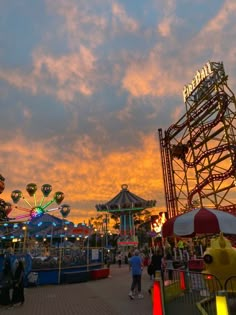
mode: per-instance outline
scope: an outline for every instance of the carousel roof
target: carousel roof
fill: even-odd
[[[124,184],[121,187],[122,189],[116,196],[106,203],[104,204],[97,204],[96,207],[97,211],[105,211],[114,213],[114,212],[135,211],[141,211],[147,208],[150,208],[156,205],[156,201],[154,200],[146,200],[136,195],[128,190],[128,185]]]
[[[28,236],[43,237],[47,236],[47,234],[53,233],[53,237],[57,237],[61,235],[66,233],[67,237],[73,236],[75,237],[79,235],[83,236],[91,234],[92,228],[83,223],[78,224],[74,224],[73,222],[68,221],[64,219],[61,219],[52,215],[46,213],[42,216],[32,219],[29,223],[23,222],[13,222],[9,221],[4,224],[0,225],[0,237],[8,236],[8,237],[12,236],[17,237],[24,237],[24,232],[21,228],[27,223]],[[67,227],[66,232],[65,231],[65,226]]]
[[[62,225],[64,221],[65,223],[67,220],[62,219],[47,213],[46,213],[41,216],[33,218],[29,223],[29,226],[41,225],[41,223],[44,223],[44,225],[49,224],[47,225],[52,225],[54,222],[57,225]]]

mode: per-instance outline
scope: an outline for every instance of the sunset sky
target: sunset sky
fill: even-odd
[[[208,61],[223,61],[231,89],[236,91],[236,47],[235,43],[236,25],[236,1],[204,0],[86,0],[1,0],[0,5],[0,139],[1,146],[0,163],[0,172],[5,178],[6,187],[0,198],[11,203],[11,191],[15,189],[22,190],[24,194],[27,183],[34,182],[39,186],[38,196],[41,197],[40,186],[46,183],[52,184],[53,192],[60,190],[65,194],[64,202],[70,204],[71,208],[69,219],[77,223],[97,214],[94,206],[99,203],[105,203],[119,193],[122,184],[127,184],[130,191],[145,199],[157,199],[157,209],[165,210],[165,205],[161,163],[159,149],[158,128],[166,129],[183,115],[185,110],[182,94],[183,86],[191,81],[196,71]]]

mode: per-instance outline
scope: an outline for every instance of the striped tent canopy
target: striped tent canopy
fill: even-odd
[[[130,212],[136,212],[144,210],[144,209],[154,207],[156,204],[156,200],[146,200],[136,195],[128,190],[128,185],[124,184],[120,187],[122,188],[120,192],[113,198],[111,200],[104,204],[97,204],[96,207],[97,211],[104,211],[112,213],[118,213],[127,211]]]

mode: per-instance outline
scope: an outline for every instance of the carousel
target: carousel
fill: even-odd
[[[13,190],[11,194],[13,205],[0,198],[0,272],[2,271],[6,262],[10,262],[13,270],[16,261],[22,260],[25,268],[25,286],[35,285],[69,283],[87,281],[91,279],[108,276],[109,270],[104,271],[103,252],[101,248],[91,248],[89,245],[89,239],[92,232],[92,228],[84,224],[75,224],[65,219],[70,214],[70,206],[67,204],[61,204],[64,198],[64,193],[58,190],[50,197],[52,190],[52,186],[48,184],[42,185],[40,190],[41,194],[41,198],[37,196],[38,186],[34,183],[29,183],[26,187],[26,191],[28,196],[20,190]],[[0,174],[0,194],[5,189],[5,180]],[[52,213],[60,213],[62,219],[52,215]]]

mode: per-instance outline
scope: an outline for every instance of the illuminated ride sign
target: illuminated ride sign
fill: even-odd
[[[191,83],[185,86],[184,85],[183,94],[184,102],[186,102],[186,100],[191,94],[194,89],[207,77],[211,74],[213,73],[213,69],[212,64],[211,62],[208,62],[200,71],[198,70]]]

